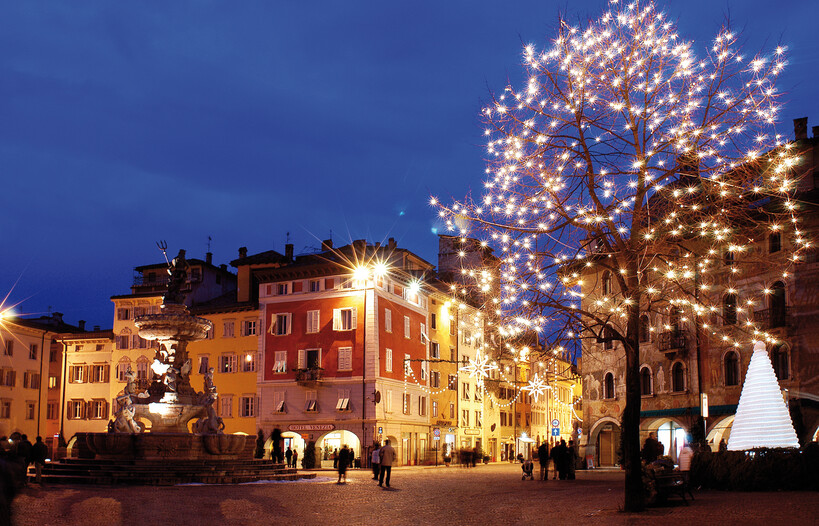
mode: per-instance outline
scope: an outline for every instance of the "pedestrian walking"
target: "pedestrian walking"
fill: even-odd
[[[47,446],[43,442],[41,436],[37,436],[35,444],[32,446],[31,459],[35,466],[36,483],[42,485],[42,471],[48,452]]]
[[[333,468],[336,469],[338,468],[339,455],[339,451],[336,447],[331,455],[331,459],[333,460]]]
[[[566,455],[567,459],[567,478],[570,480],[575,480],[576,465],[578,456],[575,448],[574,441],[570,439],[568,446]]]
[[[346,484],[346,473],[348,465],[350,458],[350,452],[345,444],[337,455],[336,462],[337,467],[338,471],[338,480],[337,484],[341,484],[343,479]]]
[[[371,456],[371,460],[373,476],[373,480],[378,480],[380,472],[380,447],[376,447],[373,451]]]
[[[539,480],[548,480],[549,449],[548,445],[546,441],[545,441],[540,444],[537,451],[540,467]]]
[[[390,480],[392,464],[395,458],[395,452],[388,439],[387,439],[384,446],[380,449],[380,467],[379,486],[382,487],[386,479],[386,487],[390,488]]]
[[[288,468],[292,467],[292,461],[293,453],[292,448],[288,447],[285,453],[285,456]]]
[[[692,460],[694,453],[692,449],[686,441],[683,447],[679,454],[678,458],[679,468],[681,475],[686,484],[690,483],[689,482],[690,469]]]
[[[292,467],[296,469],[298,469],[297,463],[298,457],[298,450],[294,448],[293,451],[293,463]]]

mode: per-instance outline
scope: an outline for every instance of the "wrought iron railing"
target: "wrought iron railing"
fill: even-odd
[[[754,322],[761,325],[763,329],[771,329],[781,327],[788,327],[790,320],[788,307],[780,307],[772,309],[770,308],[754,312]]]
[[[296,380],[302,382],[312,382],[319,381],[323,380],[324,374],[324,369],[316,367],[316,368],[299,369],[295,369],[296,373]]]
[[[673,330],[660,333],[658,343],[658,347],[660,351],[665,352],[676,351],[685,349],[687,346],[687,336],[685,330]]]

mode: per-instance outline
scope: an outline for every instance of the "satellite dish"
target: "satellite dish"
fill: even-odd
[[[381,395],[380,391],[375,391],[373,401],[374,399],[374,403],[376,404],[380,403],[381,399]]]

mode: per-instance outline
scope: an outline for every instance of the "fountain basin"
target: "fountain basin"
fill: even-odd
[[[180,305],[178,309],[170,309],[160,314],[154,314],[139,316],[135,321],[140,336],[149,340],[175,340],[196,341],[205,339],[208,331],[212,328],[212,322],[204,318],[192,316]]]
[[[247,435],[198,435],[187,433],[146,433],[136,434],[114,433],[78,433],[77,438],[75,455],[80,458],[91,458],[115,460],[170,460],[251,459],[255,443],[247,440]]]

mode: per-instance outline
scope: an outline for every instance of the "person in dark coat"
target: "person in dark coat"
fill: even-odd
[[[539,480],[548,480],[549,449],[548,445],[546,441],[545,441],[540,444],[537,451],[540,467]]]
[[[293,451],[293,468],[299,469],[298,468],[297,462],[298,460],[298,450],[294,448]]]
[[[292,449],[289,447],[286,449],[285,456],[288,468],[292,466],[292,461],[293,453]]]
[[[651,463],[657,460],[661,454],[660,445],[655,436],[653,432],[650,432],[648,437],[646,439],[641,453],[643,458],[646,463]]]
[[[567,458],[567,478],[570,480],[575,480],[575,476],[577,459],[577,453],[575,445],[573,440],[569,440],[568,446],[566,454]]]
[[[342,478],[344,479],[344,483],[346,483],[346,473],[348,465],[350,458],[349,451],[346,445],[344,445],[341,450],[336,457],[336,462],[339,476],[337,484],[342,484]]]
[[[333,462],[333,467],[334,469],[338,469],[339,457],[339,450],[336,448],[331,455]]]
[[[555,462],[555,467],[559,480],[566,480],[568,473],[568,455],[569,455],[565,440],[561,439],[560,443],[552,450]]]

